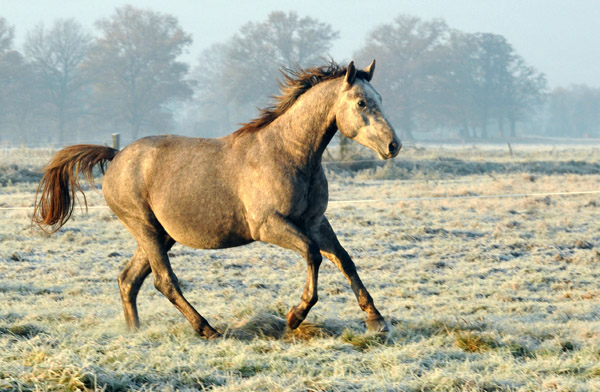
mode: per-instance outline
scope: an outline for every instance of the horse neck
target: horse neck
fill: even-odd
[[[289,154],[288,159],[298,165],[311,165],[320,164],[322,155],[325,149],[337,130],[335,119],[334,107],[339,93],[339,84],[336,79],[319,83],[308,90],[283,114],[269,126],[269,133],[273,136],[279,138],[285,154]]]

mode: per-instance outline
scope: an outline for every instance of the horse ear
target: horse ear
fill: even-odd
[[[355,80],[356,74],[356,69],[352,60],[348,65],[346,74],[344,80],[344,89],[348,89],[351,87]]]
[[[369,81],[370,82],[373,76],[373,75],[375,68],[376,63],[375,58],[370,65],[366,68],[364,70],[365,73],[367,73],[367,81]]]

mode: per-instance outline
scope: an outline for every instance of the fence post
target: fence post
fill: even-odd
[[[117,150],[121,149],[120,148],[120,134],[118,133],[113,133],[112,136],[112,140],[113,148]]]

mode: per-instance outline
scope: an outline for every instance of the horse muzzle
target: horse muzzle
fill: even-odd
[[[398,140],[394,140],[388,144],[388,153],[387,158],[392,158],[396,157],[399,153],[402,147],[402,143]]]
[[[377,152],[381,159],[390,159],[396,157],[399,153],[402,147],[402,143],[398,140],[395,137],[389,144],[379,147]]]

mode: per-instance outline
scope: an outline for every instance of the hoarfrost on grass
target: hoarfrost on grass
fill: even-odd
[[[175,245],[170,258],[188,299],[227,336],[211,342],[196,337],[185,320],[153,286],[150,279],[143,287],[138,299],[142,328],[134,333],[125,330],[116,277],[134,251],[135,241],[108,210],[91,210],[87,215],[79,209],[64,229],[50,237],[31,231],[28,210],[1,211],[0,237],[0,390],[194,390],[243,391],[247,390],[500,391],[566,390],[591,391],[600,389],[600,278],[600,239],[597,194],[566,197],[411,201],[331,205],[327,213],[341,240],[355,260],[365,284],[392,325],[392,334],[384,338],[364,333],[363,316],[343,276],[327,261],[320,271],[319,302],[310,314],[304,329],[294,334],[284,328],[285,311],[299,300],[305,278],[305,262],[293,252],[262,244],[220,251],[199,251]],[[527,162],[534,172],[458,172],[445,178],[422,170],[409,181],[399,180],[386,167],[359,172],[330,171],[330,198],[339,200],[600,190],[600,177],[589,164],[583,173],[543,172],[539,163],[548,160],[582,171],[579,161],[596,162],[591,149],[516,152],[513,158],[495,150],[455,149],[408,151],[404,159],[502,163]],[[0,188],[1,206],[31,206],[36,183],[15,181]],[[103,204],[101,192],[86,191],[91,204]],[[35,171],[39,158],[28,167]],[[27,154],[17,153],[25,163]]]

